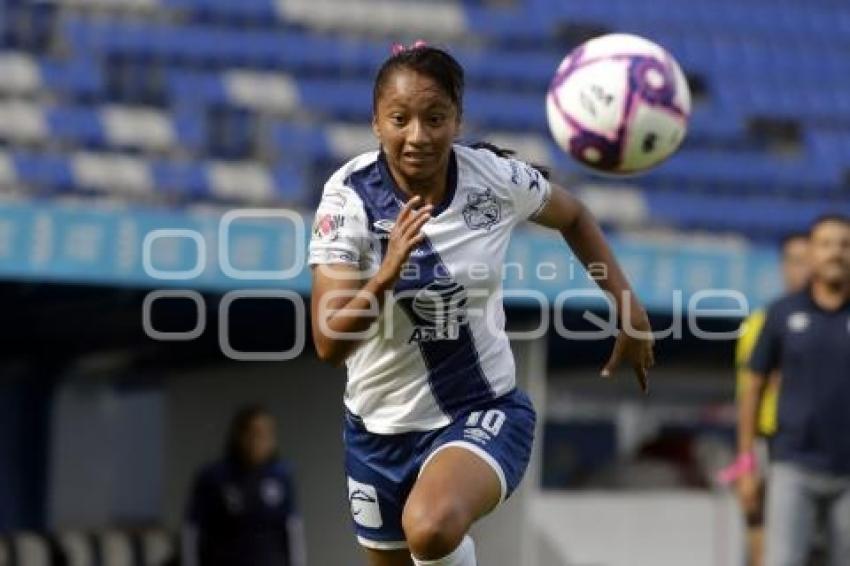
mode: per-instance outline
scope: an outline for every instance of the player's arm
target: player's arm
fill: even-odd
[[[357,334],[361,336],[378,317],[384,304],[387,293],[392,290],[410,253],[424,238],[421,229],[431,217],[432,205],[416,208],[422,199],[413,196],[403,207],[389,236],[387,251],[380,267],[375,274],[364,283],[358,276],[358,268],[354,266],[329,264],[316,265],[313,269],[311,307],[312,329],[315,346],[320,359],[339,366],[360,342],[360,338],[351,336]]]
[[[758,424],[758,413],[769,378],[763,374],[747,370],[745,374],[739,402],[738,413],[739,424],[738,429],[738,455],[748,457],[753,453]]]
[[[757,513],[759,505],[759,481],[756,472],[756,461],[754,449],[758,426],[758,414],[770,375],[778,367],[781,349],[780,319],[775,308],[770,308],[766,314],[765,321],[748,362],[748,366],[745,370],[744,381],[738,408],[738,457],[734,465],[738,468],[737,476],[738,480],[737,487],[739,499],[744,510],[748,514]]]
[[[756,473],[755,441],[758,424],[758,413],[768,380],[766,375],[746,370],[738,406],[738,456],[734,464],[738,495],[742,507],[747,517],[759,513],[760,503],[760,482]]]
[[[642,389],[647,391],[647,373],[654,363],[653,342],[647,313],[633,291],[626,277],[609,246],[600,227],[586,206],[558,185],[552,185],[551,194],[548,202],[532,220],[538,224],[558,230],[584,266],[603,267],[605,276],[596,279],[598,286],[613,298],[621,322],[628,323],[629,332],[620,332],[616,341],[613,354],[602,371],[602,375],[606,376],[613,372],[622,359],[631,363]]]
[[[315,346],[319,359],[340,366],[359,341],[352,338],[339,338],[343,335],[350,335],[365,332],[378,316],[384,300],[385,293],[390,287],[389,279],[378,273],[364,284],[359,277],[359,268],[347,265],[324,264],[313,267],[313,275],[311,304],[312,332]]]

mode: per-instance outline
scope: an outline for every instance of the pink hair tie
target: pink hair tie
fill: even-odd
[[[428,45],[426,41],[420,39],[414,42],[410,47],[406,47],[400,43],[394,43],[391,47],[391,52],[393,56],[397,55],[405,51],[426,47]]]

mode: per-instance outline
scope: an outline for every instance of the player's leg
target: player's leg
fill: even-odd
[[[756,442],[756,448],[759,474],[758,507],[754,514],[745,517],[747,524],[747,534],[748,562],[749,566],[763,566],[765,551],[765,529],[766,499],[768,472],[770,465],[768,440],[763,437],[759,437]],[[770,386],[778,387],[778,380]]]
[[[747,528],[748,566],[764,566],[764,548],[765,532],[764,528],[765,514],[766,481],[762,478],[759,491],[759,500],[758,510],[751,516],[746,516]]]
[[[811,478],[807,477],[806,472],[794,465],[783,463],[776,463],[771,466],[768,485],[766,536],[766,566],[799,566],[806,563],[816,525],[816,497],[810,488]]]
[[[402,524],[415,564],[439,566],[475,566],[474,542],[466,534],[473,523],[505,500],[519,484],[529,461],[533,441],[536,416],[530,401],[523,392],[517,390],[492,401],[489,405],[460,416],[436,438],[425,456],[416,481],[403,509]]]
[[[848,480],[836,499],[832,504],[829,513],[830,562],[831,566],[840,566],[850,564],[850,480]]]
[[[764,527],[762,523],[747,526],[747,539],[749,562],[749,566],[763,566],[764,562]]]
[[[345,427],[345,462],[350,510],[358,542],[364,550],[370,566],[412,566],[401,521],[403,506],[416,479],[419,467],[414,448],[417,434],[387,435],[374,434],[366,430],[362,422],[347,413]]]
[[[465,539],[467,532],[475,521],[496,507],[502,498],[502,483],[494,468],[478,455],[463,447],[451,446],[441,450],[426,464],[405,505],[402,521],[411,554],[418,563],[465,566],[474,564],[474,550],[471,539]]]
[[[385,551],[370,549],[366,548],[368,566],[414,566],[408,549],[400,550],[391,550]]]

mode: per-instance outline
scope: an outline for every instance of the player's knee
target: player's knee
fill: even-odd
[[[425,504],[410,504],[405,507],[402,519],[405,535],[410,551],[415,557],[425,560],[434,560],[450,554],[461,542],[468,528],[468,521],[464,512],[454,503],[450,501],[442,502],[438,501]]]

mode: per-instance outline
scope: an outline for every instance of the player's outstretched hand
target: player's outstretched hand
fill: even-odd
[[[624,329],[619,332],[610,358],[601,371],[601,377],[611,377],[622,362],[627,362],[632,366],[642,392],[648,393],[648,371],[654,364],[654,355],[653,351],[654,339],[651,334],[651,328],[646,313],[641,309],[633,309],[632,321],[630,321],[629,328]]]
[[[432,205],[419,206],[422,200],[420,196],[414,196],[405,203],[400,212],[390,233],[387,251],[382,264],[381,268],[390,279],[394,281],[399,277],[402,267],[409,257],[412,251],[425,237],[421,230],[427,221],[431,219]]]

